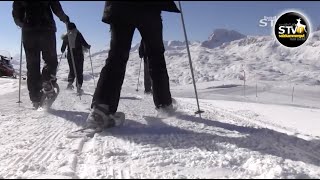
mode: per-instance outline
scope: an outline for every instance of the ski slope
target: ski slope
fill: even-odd
[[[124,87],[121,96],[119,110],[126,113],[126,121],[124,125],[95,135],[93,138],[84,138],[72,139],[66,138],[66,134],[71,131],[82,127],[88,114],[94,86],[84,86],[85,94],[80,98],[72,91],[61,91],[59,97],[49,111],[32,111],[26,89],[22,89],[22,102],[20,106],[16,103],[18,99],[18,92],[9,90],[0,96],[0,133],[0,177],[5,178],[151,178],[320,178],[320,134],[318,130],[320,110],[308,108],[221,100],[200,100],[201,106],[205,112],[201,117],[195,116],[194,112],[197,108],[195,99],[176,97],[179,111],[172,117],[161,119],[157,117],[151,96],[144,95],[142,91],[136,92],[134,88]],[[17,90],[19,81],[10,79],[0,79],[0,88],[11,83],[13,89]],[[60,86],[65,88],[67,83],[61,79]]]
[[[19,79],[0,78],[0,178],[63,178],[67,179],[76,178],[320,178],[320,108],[319,65],[317,57],[320,52],[317,42],[319,31],[314,34],[306,49],[289,50],[278,47],[270,37],[248,37],[228,42],[232,37],[222,37],[210,36],[211,40],[218,39],[226,43],[219,46],[212,41],[214,48],[203,47],[197,42],[190,42],[190,49],[193,60],[201,110],[205,111],[201,117],[194,115],[197,107],[184,43],[176,41],[165,42],[166,51],[165,53],[170,81],[172,96],[177,100],[178,110],[172,117],[158,119],[151,95],[143,95],[143,72],[140,77],[139,92],[136,91],[140,60],[137,51],[138,45],[133,46],[130,55],[118,110],[126,113],[125,125],[96,134],[93,138],[66,138],[66,134],[83,126],[90,111],[92,96],[100,71],[104,64],[108,51],[92,53],[93,77],[89,57],[85,57],[84,72],[84,94],[80,99],[75,92],[65,90],[67,85],[68,65],[66,59],[62,57],[57,75],[61,91],[51,110],[45,111],[34,111],[28,96],[26,81],[22,79],[21,99],[22,103],[18,104]],[[244,92],[242,70],[246,70],[247,80]],[[25,60],[23,60],[22,72],[25,76]],[[19,61],[13,59],[14,66],[19,67]],[[293,99],[291,90],[295,87]]]

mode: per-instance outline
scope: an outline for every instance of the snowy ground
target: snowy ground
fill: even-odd
[[[63,90],[50,111],[37,111],[31,110],[31,105],[27,95],[25,80],[22,85],[22,103],[18,106],[18,80],[6,79],[0,79],[0,87],[2,91],[0,105],[0,177],[7,178],[320,178],[320,140],[319,125],[320,109],[281,105],[264,104],[240,101],[210,100],[200,99],[200,106],[205,112],[201,117],[193,115],[197,108],[195,99],[175,96],[178,102],[179,110],[174,117],[162,119],[157,118],[153,105],[152,97],[143,95],[142,90],[136,93],[135,88],[124,86],[120,101],[119,110],[126,113],[126,121],[124,126],[105,132],[97,134],[92,138],[67,139],[65,135],[69,132],[83,126],[88,114],[93,91],[93,83],[88,81],[84,89],[86,93],[80,99],[72,92]],[[66,81],[60,80],[60,87],[66,87]]]
[[[62,90],[50,111],[33,111],[28,95],[26,81],[22,79],[21,104],[18,104],[18,79],[0,78],[0,178],[320,178],[320,88],[317,84],[319,62],[315,61],[316,52],[312,57],[306,53],[302,56],[298,53],[281,50],[263,37],[250,38],[235,41],[216,49],[206,49],[194,43],[191,48],[194,64],[201,109],[205,111],[201,117],[193,114],[197,109],[193,86],[190,82],[190,72],[186,52],[182,47],[167,47],[166,56],[173,97],[177,100],[178,110],[172,118],[158,118],[153,103],[152,97],[143,94],[143,73],[141,73],[139,91],[136,91],[140,60],[134,48],[130,55],[118,110],[126,113],[126,121],[124,125],[95,135],[93,138],[85,138],[71,139],[66,137],[66,133],[84,126],[85,120],[89,113],[94,87],[89,60],[86,56],[84,71],[84,95],[80,98],[72,91],[65,90],[68,70],[66,59],[62,58],[58,73],[58,82]],[[98,80],[99,73],[105,61],[106,52],[99,52],[92,56],[95,80]],[[244,69],[249,77],[244,90],[240,69]],[[256,45],[264,48],[256,54],[246,51]],[[265,52],[275,51],[272,61],[267,60]],[[283,60],[284,57],[289,57],[294,60]],[[23,74],[25,74],[25,62],[23,62]],[[297,68],[297,62],[304,64]],[[292,100],[292,90],[294,86],[294,95]],[[17,67],[18,61],[12,63]]]

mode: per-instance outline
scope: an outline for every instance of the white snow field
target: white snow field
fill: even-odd
[[[95,135],[91,138],[67,138],[65,134],[84,126],[88,115],[95,86],[92,76],[90,58],[86,56],[84,70],[84,95],[79,98],[74,91],[66,91],[68,67],[65,57],[60,64],[58,74],[58,82],[61,92],[49,111],[34,111],[28,96],[26,81],[22,79],[21,99],[22,103],[17,103],[19,96],[19,79],[0,78],[0,178],[64,178],[68,179],[79,178],[223,178],[320,178],[320,63],[318,58],[320,54],[319,31],[315,32],[309,42],[304,46],[293,50],[280,47],[271,37],[249,36],[242,37],[238,32],[225,33],[219,28],[218,38],[214,34],[204,43],[190,42],[191,54],[198,88],[200,109],[206,111],[200,116],[193,113],[198,110],[192,83],[185,44],[178,41],[165,41],[166,50],[165,54],[173,98],[177,101],[178,110],[172,117],[158,118],[151,96],[143,94],[143,65],[141,70],[139,91],[136,91],[140,61],[137,51],[138,44],[131,51],[118,109],[126,114],[126,120],[123,126],[109,129]],[[92,59],[95,81],[97,82],[100,71],[104,64],[108,51],[93,53]],[[209,43],[212,39],[219,39],[223,44]],[[12,64],[19,69],[19,60],[15,59]],[[243,73],[243,69],[246,74],[246,85],[243,86]],[[22,71],[25,76],[25,60],[23,60]]]

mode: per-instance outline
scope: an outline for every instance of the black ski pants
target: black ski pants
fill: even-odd
[[[110,23],[111,38],[109,51],[105,66],[102,68],[96,89],[94,95],[91,108],[98,104],[102,104],[109,105],[109,109],[111,113],[116,113],[120,97],[121,89],[125,75],[126,67],[129,56],[133,35],[136,28],[138,29],[146,45],[147,54],[150,65],[149,66],[149,70],[153,85],[153,98],[155,106],[158,107],[165,105],[170,105],[172,102],[169,84],[169,80],[164,55],[163,35],[162,34],[163,24],[162,26],[161,12],[153,12],[148,11],[135,14],[126,18]]]
[[[81,50],[77,50],[73,49],[72,52],[73,52],[77,76],[77,80],[78,80],[79,87],[82,87],[83,81],[83,72],[84,56]],[[73,65],[71,54],[68,50],[68,52],[67,56],[69,68],[68,81],[69,83],[73,83],[75,79],[75,74],[74,70]]]
[[[152,83],[149,71],[149,65],[148,58],[146,57],[144,57],[144,87],[146,92],[150,92],[152,89]]]
[[[35,31],[30,30],[26,31],[23,31],[22,38],[24,48],[26,57],[27,73],[27,85],[29,93],[30,100],[34,102],[40,102],[41,96],[42,82],[50,80],[52,77],[50,76],[56,76],[56,72],[58,63],[57,57],[56,46],[56,36],[55,31]],[[42,69],[42,74],[41,71],[41,64],[40,53],[42,53],[42,59],[44,60],[45,64]]]

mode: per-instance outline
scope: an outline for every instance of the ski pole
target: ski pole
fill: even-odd
[[[21,31],[21,40],[20,55],[20,62],[19,77],[19,99],[17,103],[19,103],[19,107],[21,102],[22,104],[21,99],[21,78],[22,64],[22,55],[23,41],[23,37],[22,28]]]
[[[201,119],[201,113],[205,112],[201,110],[200,109],[198,98],[198,96],[195,80],[193,70],[191,58],[191,56],[188,43],[189,42],[187,38],[187,35],[184,21],[182,9],[180,0],[179,2],[178,0],[179,4],[179,6],[181,13],[181,19],[183,27],[186,45],[189,59],[189,63],[192,77],[193,81],[194,89],[196,97],[197,105],[198,109],[199,110],[195,112],[195,114],[199,114],[199,115]]]
[[[246,74],[244,70],[243,69],[244,77],[244,81],[243,79],[244,83],[243,88],[244,86],[243,92],[244,98],[246,95]]]
[[[136,91],[138,91],[139,80],[141,68],[142,58],[141,58],[139,70],[138,80],[137,87]]]
[[[94,86],[96,86],[94,75],[92,62],[90,48],[89,50],[89,54],[91,65],[92,72],[92,76],[94,81]]]

